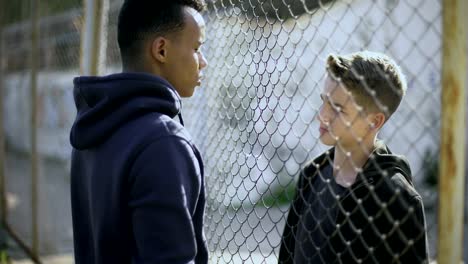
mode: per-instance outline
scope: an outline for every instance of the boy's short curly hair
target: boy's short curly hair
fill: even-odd
[[[338,55],[332,54],[328,56],[326,65],[329,76],[334,80],[344,85],[352,95],[357,104],[363,107],[367,112],[381,112],[385,114],[387,120],[397,109],[402,100],[402,98],[406,92],[407,86],[406,79],[396,62],[384,54],[366,51],[362,51],[345,55]]]
[[[171,32],[175,32],[182,29],[184,25],[184,7],[191,7],[199,12],[203,11],[206,7],[204,0],[125,0],[120,10],[118,21],[118,26],[117,30],[118,42],[122,58],[124,62],[139,56],[142,48],[142,43],[149,38],[158,34],[163,35]]]

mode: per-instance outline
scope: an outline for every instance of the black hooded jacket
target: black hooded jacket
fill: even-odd
[[[393,155],[383,142],[379,141],[374,151],[346,195],[340,198],[338,202],[339,206],[335,224],[336,228],[329,236],[325,249],[330,252],[329,259],[323,260],[323,263],[428,263],[428,250],[426,234],[426,226],[422,200],[412,184],[410,168],[405,158],[401,156]],[[333,163],[334,150],[333,148],[305,166],[300,175],[295,198],[290,208],[282,239],[279,257],[279,263],[285,264],[294,263],[294,256],[296,245],[298,225],[305,212],[306,200],[312,190],[311,185],[313,178],[325,168]]]
[[[77,109],[77,116],[71,131],[70,138],[73,147],[71,173],[71,193],[75,256],[75,264],[86,264],[207,263],[208,256],[203,230],[203,220],[205,201],[203,166],[200,154],[183,126],[172,119],[180,114],[181,102],[180,97],[171,85],[164,80],[153,75],[141,73],[123,73],[102,77],[80,77],[75,79],[74,97]]]

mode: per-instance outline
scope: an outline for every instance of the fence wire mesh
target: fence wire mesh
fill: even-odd
[[[418,230],[416,240],[427,231],[431,259],[436,255],[436,222],[440,104],[441,44],[441,0],[321,0],[208,0],[205,14],[207,39],[203,49],[209,63],[203,84],[192,98],[184,100],[183,110],[186,126],[204,156],[207,196],[205,229],[210,253],[210,263],[277,263],[288,213],[295,210],[291,205],[295,197],[302,198],[299,180],[302,171],[310,161],[329,149],[320,142],[318,115],[322,106],[321,96],[326,78],[326,60],[329,53],[346,54],[365,49],[385,53],[394,59],[406,75],[408,90],[399,108],[382,130],[380,136],[394,153],[406,155],[411,167],[414,186],[423,198],[427,224],[426,230],[419,222],[412,226]],[[72,247],[71,217],[69,211],[68,174],[69,152],[68,133],[75,115],[71,79],[79,73],[82,15],[82,1],[41,1],[40,44],[40,64],[38,77],[39,109],[38,139],[40,160],[39,199],[40,251],[44,254],[70,251]],[[18,1],[21,16],[10,20],[1,33],[1,70],[5,113],[4,118],[7,146],[7,194],[9,202],[8,218],[25,240],[31,239],[30,208],[29,130],[29,58],[31,51],[28,1]],[[413,214],[405,203],[400,204],[405,213],[401,219],[391,214],[391,205],[397,205],[398,195],[392,193],[378,206],[377,216],[360,206],[366,226],[380,236],[376,241],[384,245],[383,251],[397,256],[411,249],[411,239],[399,231],[384,231],[369,220],[369,216],[382,217],[393,224],[413,220]],[[123,1],[114,0],[110,2],[106,73],[120,71],[120,60],[116,37],[117,13]],[[383,261],[369,249],[375,247],[362,240],[348,241],[341,236],[339,242],[351,242],[341,250],[352,254],[346,263],[364,261],[379,263]],[[385,235],[397,234],[400,240],[397,249],[387,245]],[[379,184],[375,183],[366,193],[374,202]],[[316,225],[307,229],[314,234],[323,234],[325,226]],[[364,257],[353,253],[357,244],[368,249]],[[344,213],[348,210],[338,203],[338,211]],[[0,15],[6,15],[10,9],[1,8]],[[320,216],[328,216],[330,212],[326,207]],[[358,197],[351,195],[352,200],[357,202]]]
[[[424,199],[426,209],[431,253],[434,257],[436,192],[434,192],[438,150],[440,106],[441,1],[211,1],[206,15],[208,35],[204,50],[209,61],[204,86],[184,106],[185,112],[191,113],[187,124],[205,156],[208,200],[206,228],[212,263],[276,263],[288,212],[298,209],[291,206],[302,169],[312,160],[328,149],[319,140],[319,124],[317,120],[326,73],[326,58],[329,53],[345,54],[366,49],[386,53],[400,65],[408,80],[408,91],[398,111],[385,126],[380,135],[395,153],[406,155],[412,167],[414,184]],[[352,242],[342,253],[349,253],[343,263],[384,261],[370,251],[363,255],[351,254],[362,241],[347,241],[345,236],[342,242]],[[306,228],[313,237],[323,233],[328,228],[317,223]],[[384,207],[380,212],[392,222],[410,220],[413,214],[408,210],[404,220],[390,215]],[[403,254],[405,249],[387,248],[389,255]],[[417,238],[424,234],[424,226],[413,225],[418,231]],[[374,216],[366,208],[362,208],[364,216]],[[365,220],[369,228],[383,228]],[[410,242],[403,238],[401,242],[407,250]],[[376,235],[391,234],[377,229]],[[300,199],[306,200],[299,187],[298,192]],[[299,234],[294,234],[292,239],[300,239]],[[369,195],[375,197],[375,191],[369,191]],[[368,250],[377,245],[367,245]],[[344,212],[350,208],[339,208]],[[303,211],[296,214],[307,214]]]

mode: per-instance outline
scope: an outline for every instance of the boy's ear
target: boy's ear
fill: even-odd
[[[380,113],[373,114],[370,121],[370,126],[371,130],[380,130],[381,128],[384,124],[386,120],[386,118],[384,114],[379,112]]]
[[[154,39],[151,44],[151,54],[153,58],[157,61],[161,63],[165,63],[167,60],[167,51],[169,44],[169,40],[161,36]]]

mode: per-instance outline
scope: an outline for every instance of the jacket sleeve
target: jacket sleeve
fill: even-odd
[[[421,197],[411,185],[405,183],[404,176],[396,174],[395,180],[399,189],[393,189],[393,193],[389,194],[388,207],[390,220],[391,219],[387,241],[387,250],[398,256],[398,260],[402,263],[429,263],[429,259],[427,238],[426,234],[427,230],[423,202]],[[400,190],[397,194],[394,190]]]
[[[131,213],[131,219],[136,246],[133,263],[141,264],[152,263],[169,263],[173,264],[182,263],[194,263],[197,253],[196,233],[192,218],[196,209],[201,187],[200,167],[190,145],[182,139],[175,137],[165,137],[150,144],[138,155],[131,169],[130,176],[129,209]]]
[[[426,231],[427,229],[423,204],[422,199],[419,195],[412,197],[409,201],[409,210],[406,217],[402,221],[401,230],[401,235],[406,238],[406,247],[403,251],[401,256],[399,259],[401,263],[429,263],[429,259],[427,238]]]

